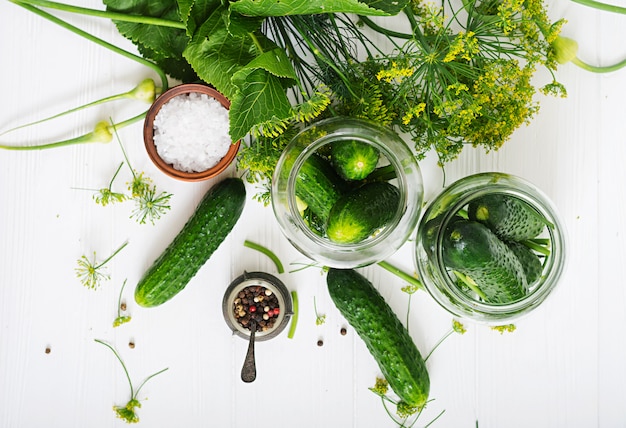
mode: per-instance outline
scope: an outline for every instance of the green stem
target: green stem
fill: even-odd
[[[123,243],[118,249],[114,251],[111,255],[98,265],[94,267],[95,270],[99,269],[107,263],[114,257],[124,248],[128,245],[128,242]]]
[[[127,92],[122,94],[118,94],[100,99],[68,110],[39,120],[18,126],[5,131],[0,134],[0,136],[7,134],[11,132],[31,126],[43,123],[75,112],[102,104],[108,102],[119,100],[127,97],[128,93]]]
[[[72,145],[88,143],[94,143],[92,132],[84,135],[66,140],[45,144],[33,146],[18,146],[6,145],[0,144],[0,149],[20,151],[32,150],[47,149],[62,147]]]
[[[137,23],[149,25],[176,28],[185,30],[186,26],[183,22],[167,20],[165,19],[147,16],[137,15],[92,9],[61,3],[45,0],[9,0],[14,3],[19,4],[24,4],[37,6],[59,10],[66,12],[111,19],[111,20]]]
[[[366,180],[367,182],[376,181],[389,181],[397,178],[396,170],[394,166],[390,164],[390,165],[383,166],[376,169],[371,173],[368,176]]]
[[[571,0],[574,2],[586,6],[606,11],[623,14],[626,14],[626,7],[617,6],[604,3],[593,0]]]
[[[133,176],[133,179],[136,179],[136,174],[129,160],[128,156],[117,131],[118,127],[116,124],[112,124],[112,127],[117,140],[122,152],[124,158],[126,163],[128,166]]]
[[[278,273],[284,273],[284,268],[282,263],[278,257],[272,251],[265,247],[261,245],[245,239],[244,244],[245,247],[253,249],[262,253],[267,256],[273,261],[276,266]]]
[[[571,62],[584,70],[596,73],[607,73],[616,71],[621,69],[626,66],[626,59],[614,64],[607,66],[597,66],[589,64],[581,60],[576,56]]]
[[[126,51],[114,45],[96,37],[52,15],[29,4],[23,3],[17,0],[9,0],[32,12],[72,32],[114,52],[137,62],[150,68],[158,74],[162,83],[162,92],[165,92],[169,86],[167,78],[164,72],[155,64],[139,56]]]
[[[409,40],[413,38],[413,35],[408,34],[394,31],[385,28],[379,25],[372,20],[368,17],[364,16],[359,16],[359,18],[366,26],[375,31],[388,37],[392,37]]]
[[[429,358],[438,347],[450,336],[454,333],[454,329],[449,330],[444,336],[442,336],[424,359],[426,362]]]
[[[536,251],[536,252],[545,256],[549,256],[550,254],[550,249],[545,246],[538,243],[532,240],[525,240],[521,243],[532,250]]]
[[[297,327],[299,310],[298,295],[296,291],[291,291],[293,314],[291,320],[290,328],[288,334],[288,338],[291,339],[294,337],[296,328]]]
[[[249,32],[248,34],[252,40],[254,45],[257,49],[259,54],[265,53],[264,52],[263,48],[261,45],[258,39],[254,33],[253,32]]]
[[[132,399],[136,400],[139,393],[142,388],[149,380],[158,375],[168,370],[168,368],[165,368],[147,377],[141,384],[137,389],[134,395],[131,395]]]
[[[381,267],[399,277],[410,284],[420,289],[424,288],[422,283],[416,278],[412,275],[409,274],[389,263],[385,261],[381,261],[381,262],[376,263]]]
[[[456,277],[466,285],[473,291],[481,298],[484,300],[487,300],[487,298],[483,291],[479,289],[473,281],[468,277],[460,272],[456,271],[453,271]]]
[[[131,397],[135,396],[133,387],[132,382],[127,369],[124,362],[123,361],[115,348],[109,344],[103,341],[98,339],[94,339],[96,342],[101,344],[109,348],[114,354],[120,363],[122,367],[128,381],[131,393]]]
[[[121,317],[121,304],[123,291],[127,282],[127,279],[125,279],[123,283],[119,294],[118,301],[118,308],[117,312],[118,314],[118,318]],[[118,170],[119,172],[119,167]],[[120,166],[121,168],[121,165]]]

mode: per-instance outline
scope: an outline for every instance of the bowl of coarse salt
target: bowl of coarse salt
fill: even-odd
[[[168,90],[158,97],[147,112],[144,124],[144,141],[149,157],[160,170],[173,178],[185,181],[201,181],[214,177],[226,169],[233,162],[241,141],[232,142],[229,133],[229,100],[213,88],[203,84],[181,84]]]

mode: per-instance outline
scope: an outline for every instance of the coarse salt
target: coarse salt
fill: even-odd
[[[175,169],[185,172],[199,172],[204,171],[214,166],[226,155],[232,142],[229,135],[229,124],[228,111],[220,102],[205,94],[192,92],[176,96],[163,105],[154,119],[154,142],[159,156],[167,163],[171,164]]]

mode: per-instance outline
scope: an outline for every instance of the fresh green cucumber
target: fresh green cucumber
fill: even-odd
[[[370,281],[356,271],[331,268],[327,275],[327,284],[330,296],[340,312],[361,338],[378,364],[381,371],[390,386],[401,400],[399,405],[420,409],[426,404],[429,395],[430,383],[429,375],[423,358],[408,332],[393,311]]]
[[[539,279],[543,270],[543,265],[540,259],[535,252],[525,245],[517,242],[507,242],[507,244],[517,257],[523,268],[527,282],[530,285]]]
[[[514,252],[486,226],[479,222],[464,220],[454,221],[450,227],[446,228],[442,248],[444,262],[446,266],[467,276],[474,282],[485,300],[491,303],[509,303],[524,297],[527,291],[528,287],[523,267]]]
[[[171,299],[182,290],[211,256],[231,231],[240,217],[244,207],[246,194],[244,184],[240,178],[226,178],[216,184],[208,190],[192,215],[175,238],[144,274],[138,283],[135,290],[135,301],[142,307],[152,307],[160,305]]]
[[[547,222],[537,211],[524,201],[516,197],[503,194],[494,193],[480,197],[472,201],[468,205],[468,217],[472,220],[483,222],[485,224],[501,238],[506,240],[517,241],[534,238],[542,232],[546,226]]]
[[[318,217],[324,225],[327,221],[331,208],[340,197],[344,191],[345,185],[344,181],[340,178],[327,160],[317,154],[313,154],[306,159],[300,168],[296,177],[295,192],[296,196]]]
[[[326,230],[328,238],[332,241],[345,244],[361,242],[386,225],[394,216],[398,209],[400,201],[400,193],[398,188],[387,182],[371,182],[348,192],[337,201],[330,212]]]
[[[362,141],[354,140],[339,140],[331,144],[330,151],[330,159],[333,166],[342,178],[346,180],[361,180],[366,178],[377,166],[379,159],[379,152],[377,148],[372,145]]]

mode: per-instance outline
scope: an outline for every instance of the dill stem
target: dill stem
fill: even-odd
[[[118,299],[118,303],[117,308],[118,318],[121,317],[121,304],[123,291],[126,285],[127,281],[127,279],[126,278],[123,282],[119,295]],[[118,170],[119,172],[119,167]]]
[[[131,379],[125,364],[118,353],[116,349],[111,345],[103,341],[98,339],[94,339],[96,342],[101,344],[109,348],[114,354],[120,363],[122,367],[128,381],[131,393],[131,397],[135,398],[134,397],[134,390]]]
[[[426,362],[433,353],[448,337],[454,333],[454,329],[450,329],[446,334],[443,335],[435,345],[424,359]]]
[[[113,257],[114,257],[124,248],[128,245],[128,242],[125,242],[108,257],[102,262],[93,268],[96,270],[100,268],[110,261]]]
[[[121,162],[115,172],[111,180],[110,181],[108,188],[110,191],[112,188],[112,186],[114,181],[121,169],[124,164],[124,162]]]
[[[161,370],[155,373],[154,373],[146,378],[137,389],[134,395],[131,395],[132,399],[136,400],[138,395],[140,391],[147,382],[154,377],[168,370],[168,368],[165,368]]]

